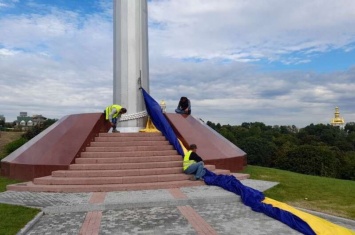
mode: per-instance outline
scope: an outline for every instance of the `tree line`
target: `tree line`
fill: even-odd
[[[247,160],[248,164],[281,169],[305,174],[337,178],[351,180],[355,180],[355,122],[349,122],[342,128],[328,124],[311,124],[303,128],[298,129],[296,126],[269,126],[259,122],[244,123],[234,126],[217,124],[207,121],[206,124],[247,153]]]

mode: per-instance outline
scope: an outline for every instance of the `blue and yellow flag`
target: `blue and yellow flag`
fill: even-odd
[[[244,185],[232,175],[217,175],[206,169],[206,175],[204,176],[204,180],[207,185],[213,185],[221,187],[229,191],[241,196],[242,202],[256,212],[261,212],[286,224],[292,228],[306,235],[355,235],[355,232],[341,226],[337,225],[313,215],[296,209],[286,204],[265,197],[263,193],[259,191]],[[180,155],[184,155],[183,149],[173,130],[163,114],[160,105],[142,88],[143,95],[145,102],[147,111],[154,125],[169,141],[173,145]]]
[[[337,225],[318,217],[296,209],[284,203],[265,197],[263,193],[257,190],[244,185],[232,175],[217,175],[210,171],[206,170],[206,175],[204,176],[204,180],[207,185],[213,185],[221,187],[240,196],[243,203],[248,206],[254,211],[263,213],[286,224],[290,227],[306,235],[355,235],[355,232],[341,226]]]

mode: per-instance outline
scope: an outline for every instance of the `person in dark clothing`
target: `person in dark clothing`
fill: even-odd
[[[183,162],[183,169],[184,173],[189,174],[193,174],[192,178],[189,179],[193,180],[203,180],[203,176],[205,175],[206,171],[204,167],[204,163],[202,158],[196,153],[197,148],[196,144],[191,144],[189,148],[189,151],[185,154]]]
[[[181,97],[176,110],[175,111],[176,113],[183,114],[191,114],[191,105],[190,100],[186,97]]]

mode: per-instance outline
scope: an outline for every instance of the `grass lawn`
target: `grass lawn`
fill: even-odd
[[[20,138],[23,133],[24,135],[24,132],[8,132],[0,131],[0,159],[4,158],[6,155],[4,147],[7,144]]]
[[[355,220],[355,181],[345,180],[307,175],[276,169],[249,165],[243,172],[250,174],[251,179],[279,182],[280,184],[264,192],[265,196],[288,204],[293,206],[316,211],[347,218]]]
[[[0,235],[14,235],[18,233],[23,227],[37,215],[40,211],[39,209],[29,208],[28,207],[3,204],[0,203]],[[23,132],[0,132],[0,159],[6,156],[4,149],[5,145],[20,138]],[[0,176],[0,192],[6,191],[6,185],[11,184],[17,183],[20,181],[13,180]]]
[[[30,221],[41,211],[38,209],[30,208],[22,206],[18,206],[5,204],[0,204],[0,235],[12,235],[16,234]],[[15,180],[11,180],[0,176],[0,192],[6,191],[6,185],[15,183],[19,182]]]

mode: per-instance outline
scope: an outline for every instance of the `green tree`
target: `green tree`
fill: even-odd
[[[350,122],[346,123],[346,124],[344,128],[344,130],[348,133],[355,133],[355,122]]]
[[[340,150],[345,152],[350,151],[355,151],[354,142],[352,143],[346,140],[336,140],[334,144],[335,148],[336,147]]]
[[[248,164],[279,168],[292,171],[308,174],[342,178],[347,179],[353,179],[353,174],[349,173],[344,173],[342,169],[352,170],[352,155],[355,151],[355,132],[352,128],[355,124],[349,124],[345,130],[328,124],[311,124],[303,128],[299,129],[295,126],[268,126],[263,123],[257,122],[245,122],[238,126],[224,125],[222,126],[208,121],[208,125],[216,128],[215,130],[246,152]]]
[[[46,119],[42,124],[34,126],[22,135],[22,137],[28,140],[32,139],[34,137],[44,130],[57,121],[56,119]]]
[[[238,146],[238,145],[237,142],[238,143],[244,139],[250,136],[249,130],[248,129],[241,126],[235,126],[233,130],[234,137],[236,138],[236,143],[234,143]]]
[[[297,137],[299,140],[301,145],[306,144],[315,145],[319,145],[320,139],[320,138],[315,135],[310,134],[302,129],[301,129],[299,133],[297,133]]]
[[[341,163],[341,167],[342,166],[339,172],[339,177],[342,179],[355,180],[355,153],[354,151],[350,151],[346,153],[340,158]]]
[[[1,118],[0,123],[0,127],[5,127],[5,120],[2,120]]]
[[[213,122],[207,121],[206,124],[213,129],[216,130],[216,126]]]
[[[9,154],[16,150],[16,149],[20,147],[31,139],[57,121],[56,119],[48,119],[41,125],[37,125],[33,127],[22,135],[21,138],[14,141],[6,145],[5,146],[5,150],[6,154]]]
[[[340,163],[334,151],[330,150],[327,146],[321,146],[304,145],[296,147],[287,153],[287,158],[283,166],[280,167],[283,169],[288,170],[305,174],[316,175],[321,176],[334,177],[338,176],[338,172],[340,165]]]
[[[27,139],[20,137],[22,138],[13,141],[9,143],[4,146],[5,152],[7,155],[11,153],[20,147],[28,141]]]
[[[347,142],[351,144],[352,144],[353,147],[355,147],[355,132],[350,132],[352,133],[349,133],[346,137]]]
[[[265,166],[269,167],[274,165],[274,157],[276,152],[276,148],[275,144],[270,141],[253,136],[245,139],[239,142],[239,147],[244,150],[247,154],[247,158],[248,164],[255,165]]]
[[[233,132],[227,127],[223,126],[222,128],[221,126],[220,133],[220,134],[230,141],[230,142],[234,143],[236,142],[236,138],[234,136]]]

